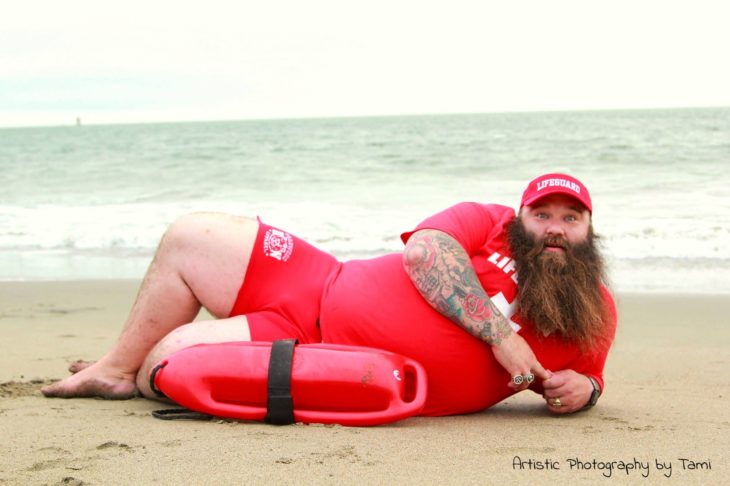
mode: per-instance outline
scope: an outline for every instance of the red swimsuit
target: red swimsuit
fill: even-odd
[[[295,336],[302,342],[324,342],[375,347],[398,353],[420,362],[427,370],[429,391],[424,415],[441,415],[474,412],[495,404],[513,393],[507,385],[510,377],[494,358],[489,347],[434,310],[421,296],[402,268],[402,254],[392,254],[370,259],[339,263],[331,256],[286,233],[262,224],[246,277],[231,315],[247,314],[253,340],[270,340]],[[506,241],[505,225],[514,218],[514,210],[503,206],[463,202],[429,218],[415,229],[438,229],[454,237],[468,253],[485,291],[530,345],[543,366],[550,370],[570,369],[593,376],[603,388],[602,374],[608,348],[596,350],[589,355],[581,353],[577,347],[555,336],[537,337],[530,324],[521,321],[515,300],[517,290],[515,270]],[[616,323],[614,303],[607,290],[603,293],[614,315],[606,330],[613,339]],[[404,243],[414,231],[401,235]],[[531,389],[541,392],[538,385]]]

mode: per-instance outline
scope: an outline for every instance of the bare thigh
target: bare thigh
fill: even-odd
[[[159,342],[155,346],[147,356],[137,375],[137,386],[142,395],[149,398],[158,398],[150,389],[149,382],[149,372],[158,362],[177,351],[198,344],[204,344],[239,341],[250,341],[250,331],[245,316],[236,316],[231,318],[208,321],[198,321],[178,327],[167,335]]]
[[[173,264],[198,301],[214,316],[219,318],[228,317],[237,296],[247,270],[259,227],[258,220],[217,213],[194,213],[182,217],[172,224],[163,238],[163,244],[168,251],[168,258],[174,259]]]

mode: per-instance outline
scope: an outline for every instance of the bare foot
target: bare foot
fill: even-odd
[[[41,392],[47,397],[73,398],[78,397],[99,397],[112,400],[120,400],[132,398],[138,394],[135,382],[135,375],[108,368],[98,362],[92,364],[68,378],[42,388]]]
[[[96,362],[95,361],[77,360],[69,364],[68,371],[73,374],[77,373],[82,370],[87,368]]]

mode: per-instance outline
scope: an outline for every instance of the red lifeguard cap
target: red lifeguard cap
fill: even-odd
[[[564,194],[573,197],[583,204],[592,215],[592,205],[590,195],[586,187],[577,179],[569,175],[557,173],[551,173],[537,177],[530,182],[523,193],[520,207],[530,205],[542,198],[551,194]]]

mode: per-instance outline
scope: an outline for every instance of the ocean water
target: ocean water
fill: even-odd
[[[195,211],[220,211],[260,217],[270,224],[281,226],[343,259],[368,257],[402,249],[398,235],[431,213],[463,200],[499,203],[515,207],[527,181],[546,171],[568,171],[587,184],[594,200],[594,224],[609,264],[612,286],[619,291],[730,293],[730,108],[705,109],[489,114],[122,125],[0,129],[0,280],[44,280],[98,278],[141,278],[165,227],[180,215]]]

